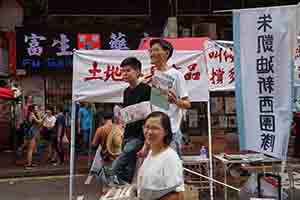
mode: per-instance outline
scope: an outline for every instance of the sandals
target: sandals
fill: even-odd
[[[37,165],[32,163],[31,165],[26,164],[25,166],[24,166],[26,170],[29,170],[34,168],[38,166]]]

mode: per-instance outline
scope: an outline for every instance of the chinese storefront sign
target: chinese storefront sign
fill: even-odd
[[[101,34],[95,33],[70,33],[46,31],[30,31],[19,29],[17,32],[17,65],[18,69],[22,69],[35,71],[39,71],[43,69],[72,69],[73,63],[73,49],[104,49],[117,50],[115,49],[124,50],[137,49],[141,36],[137,33],[131,33],[118,31],[114,32],[102,32]],[[112,68],[107,71],[108,74],[115,69]]]
[[[73,73],[74,89],[74,100],[79,100],[88,98],[87,101],[116,102],[122,102],[123,90],[129,85],[123,81],[121,68],[119,66],[123,59],[127,57],[134,56],[141,60],[143,68],[142,79],[146,82],[150,81],[155,72],[155,67],[150,65],[150,57],[147,51],[110,51],[96,50],[92,52],[82,50],[84,51],[76,51],[74,55],[74,69]],[[189,91],[189,96],[192,101],[208,101],[208,80],[204,62],[204,56],[199,51],[175,51],[169,62],[170,65],[175,64],[173,67],[175,67],[183,73],[187,82],[187,87]]]
[[[88,50],[93,49],[100,49],[101,47],[100,34],[95,34],[79,33],[78,36],[78,40],[77,45],[78,43],[78,49],[84,49]]]
[[[101,39],[102,49],[108,49],[117,50],[115,49],[124,50],[133,50],[138,48],[139,43],[142,36],[142,34],[131,32],[125,32],[117,31],[115,32],[102,32]]]
[[[251,150],[264,153],[282,159],[286,158],[290,131],[291,119],[292,85],[292,75],[293,49],[296,37],[296,5],[289,7],[281,7],[243,10],[234,12],[234,36],[235,50],[236,88],[238,123],[240,135],[240,145],[242,149]]]
[[[17,65],[18,69],[23,69],[27,70],[38,71],[44,69],[65,69],[67,68],[72,69],[73,49],[76,43],[74,35],[70,33],[33,32],[26,32],[21,30],[17,32]]]
[[[224,90],[233,90],[234,88],[234,79],[235,81],[234,72],[234,59],[233,50],[229,48],[224,47],[216,43],[217,42],[207,40],[204,45],[205,47],[205,53],[207,65],[208,74],[209,78],[210,88],[211,91]]]

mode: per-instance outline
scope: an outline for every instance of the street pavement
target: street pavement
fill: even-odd
[[[69,188],[69,177],[65,175],[61,176],[34,177],[0,179],[0,199],[7,200],[68,200]],[[92,182],[88,185],[85,185],[84,183],[87,177],[86,175],[76,175],[75,180],[75,191],[74,200],[79,200],[82,195],[84,200],[97,200],[101,197],[100,186],[93,178]],[[237,193],[229,190],[228,200],[239,200]],[[209,200],[209,191],[202,191],[200,200]],[[218,200],[223,200],[223,193],[220,193],[213,199]],[[300,192],[296,190],[296,195],[294,199],[296,200],[300,199]]]
[[[0,179],[0,199],[3,200],[67,200],[69,192],[69,176],[50,176],[48,177],[32,177],[24,178],[4,179]],[[93,180],[90,185],[85,185],[84,183],[87,175],[77,175],[75,179],[76,181],[75,187],[76,189],[75,200],[80,196],[84,196],[84,200],[98,200],[101,195],[99,185]]]

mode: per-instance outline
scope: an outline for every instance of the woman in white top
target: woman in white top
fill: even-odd
[[[183,199],[184,183],[182,162],[176,152],[169,146],[172,140],[172,131],[169,116],[161,112],[153,112],[146,118],[144,128],[145,143],[150,146],[150,151],[139,170],[138,177],[138,192],[140,199],[145,200],[179,200]]]
[[[45,139],[48,152],[48,162],[55,162],[54,153],[55,146],[54,146],[56,138],[55,136],[56,136],[55,130],[56,118],[54,114],[53,116],[53,108],[49,106],[46,110],[46,113],[45,118],[43,123],[43,127],[41,132],[44,139]]]

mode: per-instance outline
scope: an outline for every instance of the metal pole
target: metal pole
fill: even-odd
[[[90,112],[92,117],[91,118],[91,127],[89,133],[89,143],[88,158],[88,168],[90,168],[92,163],[92,137],[94,135],[92,135],[94,131],[94,112],[95,114],[94,109],[94,105],[91,104],[90,108]]]
[[[211,130],[211,117],[210,100],[210,96],[209,99],[207,103],[207,109],[208,125],[208,131],[209,147],[209,173],[210,173],[209,175],[212,180],[213,178],[213,168],[212,164],[213,166],[212,157],[213,157],[212,154],[212,138],[211,133],[212,135]],[[210,199],[213,200],[214,196],[213,195],[213,183],[214,182],[210,181]]]
[[[70,154],[70,168],[69,185],[69,200],[71,200],[73,199],[75,182],[74,180],[75,164],[75,122],[76,108],[76,104],[73,100],[72,102],[71,120],[71,137]]]

